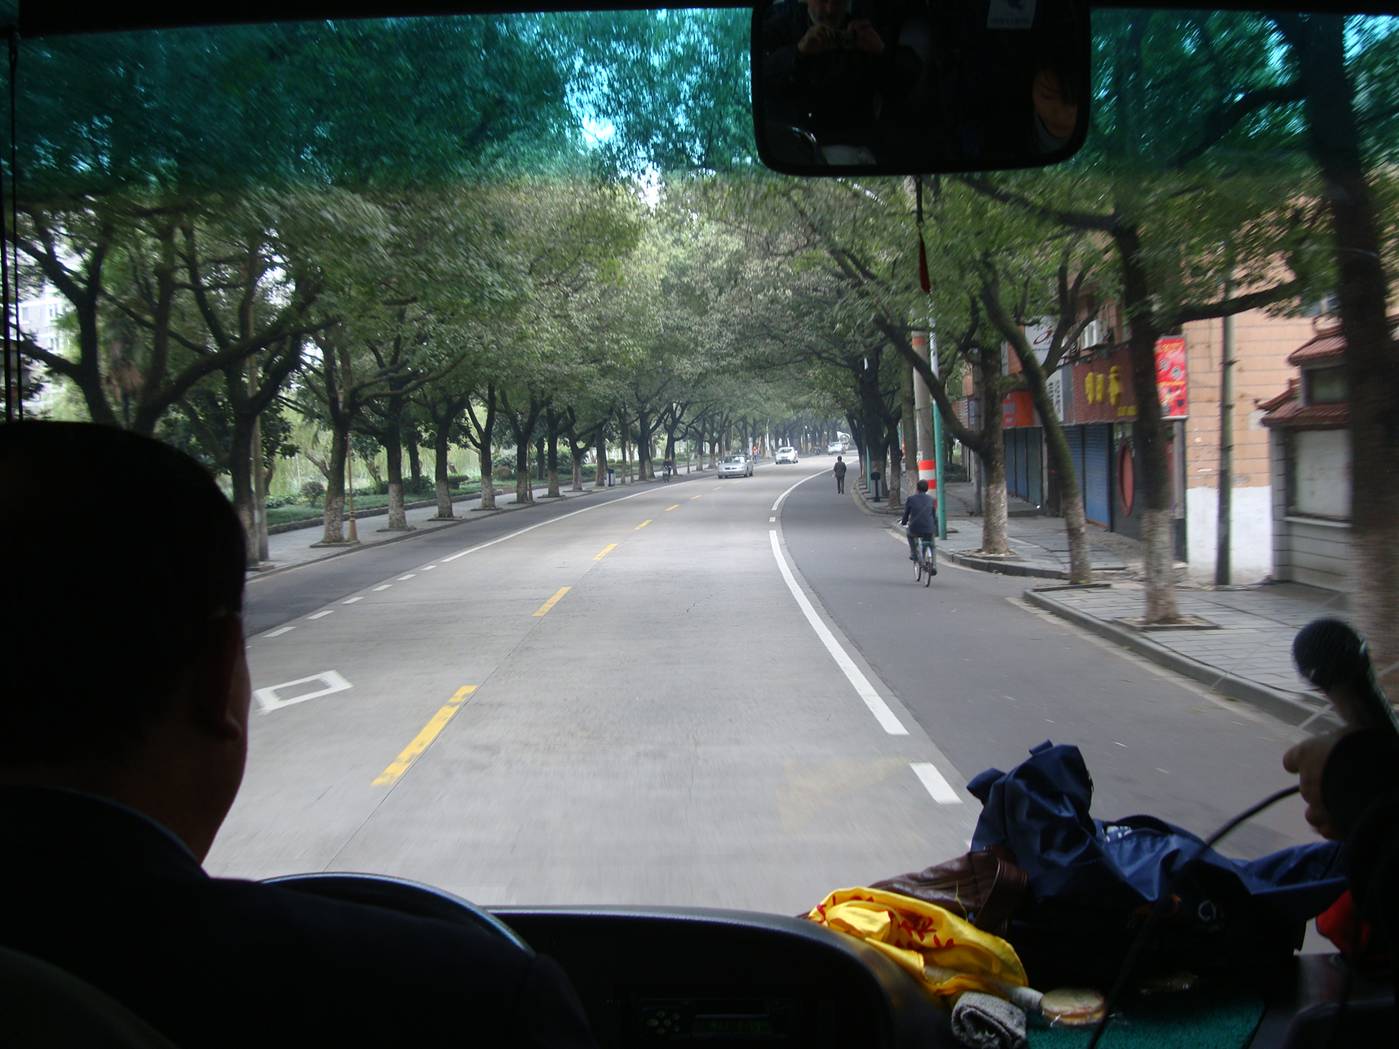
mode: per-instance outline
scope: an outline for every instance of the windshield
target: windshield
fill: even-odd
[[[1291,667],[1291,634],[1314,615],[1343,614],[1362,624],[1389,679],[1398,656],[1393,465],[1366,406],[1399,403],[1342,331],[1343,307],[1380,316],[1395,264],[1398,31],[1392,19],[1110,10],[1095,15],[1094,128],[1081,155],[1056,169],[937,179],[793,180],[757,164],[748,101],[749,11],[669,10],[326,22],[23,40],[17,54],[17,383],[25,417],[93,421],[159,436],[213,471],[244,523],[250,557],[245,621],[255,694],[251,754],[241,791],[208,860],[212,873],[256,878],[308,870],[366,870],[416,878],[484,903],[654,903],[804,912],[828,894],[965,853],[981,810],[967,783],[983,769],[1013,767],[1044,739],[1081,747],[1101,819],[1147,812],[1203,835],[1288,779],[1279,756],[1300,735],[1333,723],[1324,701]],[[1247,823],[1221,847],[1248,857],[1314,838],[1296,798]],[[936,499],[938,576],[925,588],[899,514],[921,480]],[[1340,199],[1364,201],[1360,276],[1337,267]],[[1297,55],[1308,47],[1332,56],[1343,77],[1302,84]],[[802,461],[719,483],[717,466],[767,461],[778,450]],[[150,506],[150,528],[174,528],[166,507]],[[121,595],[85,595],[122,615]]]

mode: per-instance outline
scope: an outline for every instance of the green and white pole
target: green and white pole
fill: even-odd
[[[935,488],[938,535],[939,540],[945,540],[947,536],[946,513],[946,501],[944,497],[945,472],[944,447],[940,409],[934,399],[932,408],[934,478],[929,487]],[[940,378],[939,363],[934,325],[930,324],[929,337],[929,363],[933,375]]]

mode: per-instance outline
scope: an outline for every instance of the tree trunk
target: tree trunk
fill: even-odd
[[[532,489],[533,485],[530,468],[530,443],[526,435],[517,434],[516,449],[516,503],[528,504],[533,502]]]
[[[485,510],[493,510],[497,508],[493,470],[494,466],[493,453],[494,406],[487,407],[486,418],[479,436],[478,449],[481,483],[481,498],[480,509]]]
[[[648,480],[655,476],[651,465],[652,456],[650,436],[651,428],[650,413],[644,409],[639,409],[637,413],[638,432],[637,453],[638,480]]]
[[[628,483],[629,467],[629,456],[628,441],[625,420],[623,420],[621,443],[621,472],[620,483],[624,485]]]
[[[896,427],[890,431],[890,440],[887,447],[887,452],[889,465],[888,480],[888,505],[891,509],[896,508],[902,509],[904,497],[902,488],[903,474],[902,468],[903,454],[898,438],[898,431]]]
[[[451,425],[438,422],[434,438],[434,454],[435,492],[437,504],[437,511],[435,519],[442,520],[454,518],[450,484],[450,465],[449,461]]]
[[[343,527],[345,496],[345,472],[348,434],[346,424],[333,422],[326,488],[323,510],[324,528],[321,543],[344,543]]]
[[[1170,527],[1172,491],[1157,380],[1155,353],[1158,332],[1152,317],[1148,283],[1136,228],[1124,222],[1113,234],[1122,267],[1125,314],[1130,318],[1129,352],[1137,411],[1132,427],[1134,443],[1141,468],[1144,506],[1142,536],[1144,545],[1145,593],[1144,621],[1151,624],[1176,622],[1179,618],[1174,588],[1172,537]]]
[[[905,474],[907,482],[905,498],[916,490],[916,482],[919,476],[918,464],[919,456],[917,432],[919,422],[915,405],[914,373],[911,367],[905,366],[902,387],[900,392],[904,455]],[[944,492],[940,488],[936,497],[941,498]]]
[[[547,496],[553,498],[560,498],[562,495],[559,484],[558,457],[558,429],[551,412],[546,441],[547,481]]]
[[[606,487],[606,477],[608,465],[607,450],[606,427],[601,427],[597,436],[597,445],[595,455],[595,476],[594,489],[601,489]]]
[[[1092,582],[1091,555],[1087,540],[1084,506],[1073,460],[1061,421],[1051,400],[1042,366],[1032,353],[1027,357],[1015,347],[1026,383],[1043,425],[1043,433],[1061,505],[1070,559],[1070,583],[1085,584]]]
[[[984,466],[985,486],[983,492],[983,531],[981,553],[996,556],[1005,556],[1012,553],[1007,539],[1008,517],[1008,500],[1006,487],[1004,442],[999,347],[982,347],[980,354],[980,388],[982,404],[982,450],[980,454]]]
[[[384,531],[405,531],[410,529],[406,517],[402,468],[403,452],[399,441],[391,438],[385,446],[387,463],[388,481],[387,487],[388,501],[388,518]]]
[[[1399,510],[1399,484],[1395,484],[1399,452],[1399,355],[1385,316],[1388,288],[1373,194],[1365,174],[1354,106],[1354,85],[1345,68],[1344,24],[1341,15],[1313,15],[1306,20],[1304,44],[1298,49],[1311,151],[1322,172],[1334,233],[1341,325],[1346,345],[1345,364],[1349,390],[1351,471],[1351,602],[1356,625],[1367,636],[1376,673],[1391,697],[1399,696]]]
[[[412,491],[417,492],[421,490],[422,478],[420,451],[418,443],[419,434],[417,426],[410,426],[408,432],[408,439],[406,443],[406,448],[409,464],[409,471]]]
[[[583,457],[586,452],[586,448],[576,450],[572,454],[572,476],[571,491],[576,492],[580,492],[584,491],[582,475]]]
[[[234,412],[229,454],[229,467],[234,509],[244,529],[246,555],[250,565],[259,562],[252,471],[253,439],[252,420],[244,413]]]

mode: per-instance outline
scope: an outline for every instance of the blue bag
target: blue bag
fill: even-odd
[[[1027,874],[1029,896],[1008,933],[1034,979],[1037,969],[1054,968],[1053,979],[1108,983],[1141,923],[1201,846],[1202,838],[1149,815],[1104,822],[1091,817],[1092,780],[1078,747],[1045,742],[1030,750],[1030,757],[1008,773],[992,768],[973,778],[967,789],[984,804],[971,847],[1007,855]],[[1148,966],[1160,969],[1231,970],[1289,956],[1302,942],[1306,921],[1328,907],[1346,887],[1337,867],[1338,844],[1321,842],[1285,849],[1252,861],[1234,860],[1207,849],[1191,872],[1175,884],[1166,917],[1148,950]]]

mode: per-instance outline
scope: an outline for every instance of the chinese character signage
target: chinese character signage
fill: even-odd
[[[1122,346],[1106,358],[1089,363],[1073,365],[1071,369],[1072,383],[1071,418],[1065,421],[1075,424],[1092,423],[1131,422],[1137,417],[1137,405],[1132,381],[1129,350]],[[1158,340],[1156,351],[1157,385],[1164,419],[1185,418],[1188,414],[1188,390],[1185,339],[1174,336]]]

